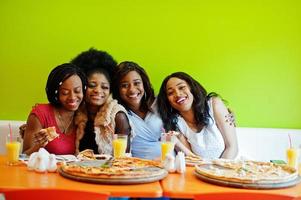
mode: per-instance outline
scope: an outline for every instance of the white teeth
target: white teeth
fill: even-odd
[[[105,98],[103,96],[93,95],[91,95],[91,99],[99,100]]]
[[[185,97],[182,97],[180,98],[175,102],[180,103],[186,99]]]
[[[72,102],[68,103],[69,105],[74,106],[76,105],[76,102],[74,102],[70,103]]]
[[[131,98],[135,98],[139,95],[135,94],[134,95],[130,95],[127,97]]]

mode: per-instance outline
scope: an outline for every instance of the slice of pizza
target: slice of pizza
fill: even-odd
[[[88,149],[84,150],[80,152],[79,153],[77,157],[78,159],[85,160],[96,160],[96,158],[92,149]]]
[[[44,131],[45,129],[48,135],[48,141],[50,142],[54,140],[55,138],[59,137],[59,135],[56,131],[56,129],[54,126],[50,127],[43,129]]]
[[[189,155],[185,156],[185,161],[187,166],[193,166],[197,164],[201,164],[203,161],[203,160],[200,156],[194,155],[187,156]]]

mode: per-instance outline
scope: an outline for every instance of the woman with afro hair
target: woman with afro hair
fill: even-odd
[[[87,88],[84,99],[84,103],[80,108],[75,117],[75,122],[78,127],[76,142],[76,153],[77,153],[86,149],[93,149],[94,153],[99,154],[112,154],[113,152],[112,140],[118,135],[116,134],[128,135],[128,139],[126,152],[130,152],[130,143],[131,127],[130,127],[125,108],[119,104],[112,98],[111,91],[113,74],[117,64],[113,57],[106,52],[91,48],[87,51],[82,52],[70,62],[77,66],[83,71],[87,78]]]

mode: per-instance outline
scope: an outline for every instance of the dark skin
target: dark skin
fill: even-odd
[[[57,124],[61,132],[65,132],[67,133],[74,129],[74,123],[68,123],[72,120],[74,113],[78,108],[83,98],[82,83],[80,79],[77,75],[73,75],[67,79],[63,82],[59,89],[59,99],[62,105],[59,107],[54,107],[54,113]],[[23,152],[28,155],[39,150],[39,148],[44,147],[49,143],[49,137],[46,130],[43,129],[49,127],[43,127],[36,115],[30,114],[27,120],[27,125],[26,129],[24,133]],[[59,120],[60,117],[64,120]]]
[[[193,93],[192,95],[190,87],[185,80],[173,77],[168,80],[166,85],[167,91],[167,95],[168,100],[172,107],[178,111],[192,131],[197,132],[201,131],[204,125],[196,123],[195,115],[193,110],[192,105],[194,98]],[[233,123],[233,119],[229,113],[227,108],[224,104],[221,99],[217,97],[213,97],[212,100],[213,112],[216,124],[221,133],[224,140],[225,145],[225,149],[220,158],[226,158],[231,159],[235,158],[238,152],[238,147],[235,128]]]
[[[124,112],[118,112],[115,117],[115,122],[116,126],[115,129],[115,133],[124,134],[124,135],[128,135],[127,131],[130,130],[130,127],[127,116],[126,115]],[[126,152],[129,153],[130,151],[130,137],[128,137],[127,144]]]
[[[97,113],[104,104],[105,104],[111,93],[110,88],[110,84],[107,78],[103,73],[99,72],[95,72],[95,73],[90,74],[88,78],[88,85],[87,90],[85,95],[86,107],[89,116],[89,120],[94,121]],[[129,135],[130,126],[129,123],[128,119],[125,113],[121,112],[118,112],[115,117],[115,130],[111,130],[112,133],[119,134]],[[126,152],[130,152],[130,137],[128,137],[128,141],[127,148]]]

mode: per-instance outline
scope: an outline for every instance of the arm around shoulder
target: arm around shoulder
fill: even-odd
[[[236,157],[238,153],[238,146],[237,142],[236,129],[233,123],[232,123],[227,120],[227,116],[229,115],[229,112],[227,108],[223,102],[219,97],[213,97],[212,100],[213,112],[214,116],[217,126],[221,133],[224,140],[225,145],[225,149],[220,157],[225,158],[232,159]]]

